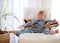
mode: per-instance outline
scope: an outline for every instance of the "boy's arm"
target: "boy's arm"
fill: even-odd
[[[47,34],[52,34],[53,32],[52,33],[50,29],[52,28],[50,27],[56,26],[58,26],[59,25],[57,21],[55,20],[51,20],[53,21],[48,21],[50,22],[46,23],[44,33]],[[52,26],[52,25],[53,25],[54,26]]]
[[[55,27],[59,25],[58,22],[59,21],[53,20],[48,20],[47,22],[46,20],[45,28],[50,28],[48,27],[52,28],[50,27]]]
[[[56,21],[54,20],[47,20],[46,19],[45,24],[51,22]]]

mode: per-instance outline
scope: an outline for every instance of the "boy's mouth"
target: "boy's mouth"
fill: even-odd
[[[39,17],[39,19],[44,19],[41,17]]]

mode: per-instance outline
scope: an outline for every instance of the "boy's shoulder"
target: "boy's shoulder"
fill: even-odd
[[[45,20],[45,22],[53,22],[55,20]]]

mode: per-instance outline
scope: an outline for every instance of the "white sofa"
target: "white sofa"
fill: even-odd
[[[19,39],[19,43],[60,43],[60,39],[57,38],[56,35],[46,35],[39,33],[25,33],[21,35],[20,35]],[[27,19],[27,18],[31,19],[35,18],[34,19],[36,18],[37,20],[37,16],[38,12],[42,9],[34,8],[25,8],[24,11],[24,18]],[[46,10],[45,10],[47,13],[47,15],[45,19],[48,20],[50,19],[50,11]],[[28,15],[28,16],[27,17],[27,15]],[[53,31],[53,28],[52,29]]]
[[[42,33],[27,33],[20,35],[19,39],[19,43],[60,43],[60,39],[59,39],[54,35],[45,35]]]

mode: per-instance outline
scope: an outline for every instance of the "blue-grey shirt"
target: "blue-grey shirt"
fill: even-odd
[[[50,34],[52,32],[48,29],[45,29],[44,25],[49,22],[54,21],[52,20],[47,20],[49,21],[41,20],[32,20],[32,21],[25,24],[23,25],[27,26],[31,25],[35,25],[35,28],[33,30],[32,28],[30,32],[35,32],[33,31],[38,30],[39,34],[40,33]]]
[[[35,28],[32,29],[26,28],[23,30],[17,31],[19,37],[20,34],[27,33],[34,33],[35,30],[38,30],[39,33],[50,34],[51,32],[51,30],[47,29],[44,28],[44,25],[49,22],[52,22],[54,20],[47,20],[49,21],[41,20],[32,20],[32,21],[24,24],[25,28],[26,26],[35,25]]]

